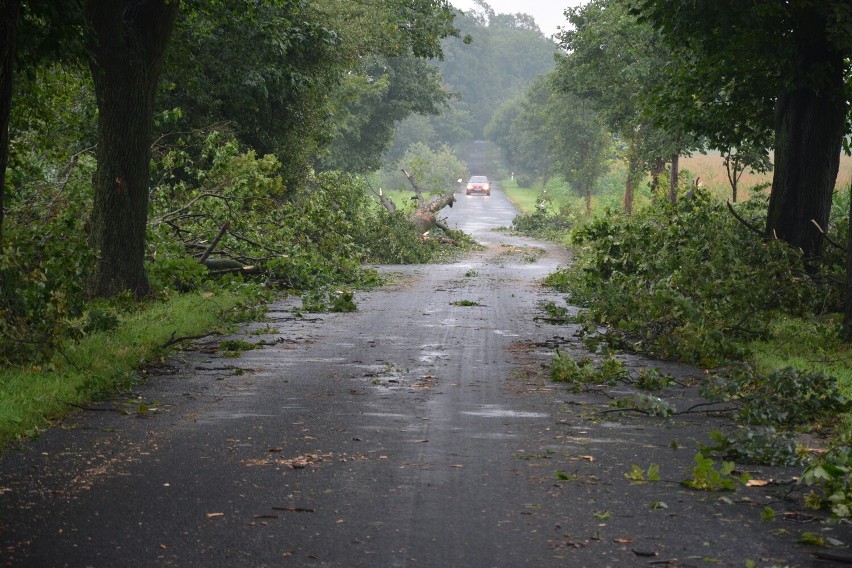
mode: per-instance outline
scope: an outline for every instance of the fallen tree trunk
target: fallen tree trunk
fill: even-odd
[[[421,234],[425,235],[432,227],[437,227],[444,231],[450,231],[449,227],[443,222],[437,218],[437,213],[446,206],[452,206],[455,201],[455,190],[451,190],[441,195],[436,196],[424,203],[423,192],[414,180],[413,176],[403,169],[402,171],[413,187],[416,195],[418,206],[414,212],[409,218],[410,222],[416,227]],[[374,193],[379,196],[380,202],[389,212],[393,213],[397,210],[394,204],[382,194],[380,189],[377,193],[374,189]]]
[[[446,231],[450,229],[448,226],[437,218],[437,213],[446,206],[451,206],[455,201],[455,193],[451,191],[435,197],[430,200],[416,209],[409,219],[423,234],[427,231],[436,226]]]

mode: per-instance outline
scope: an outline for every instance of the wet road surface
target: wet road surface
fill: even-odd
[[[762,505],[779,502],[777,496],[745,488],[730,498],[686,490],[677,483],[688,473],[697,440],[716,425],[713,418],[688,416],[668,420],[603,413],[614,393],[574,393],[549,381],[546,367],[555,346],[579,352],[570,327],[555,327],[535,320],[540,302],[563,300],[540,285],[540,279],[570,258],[562,249],[492,230],[510,224],[515,211],[498,190],[489,197],[460,195],[448,222],[472,234],[485,248],[452,265],[381,267],[394,284],[357,296],[358,312],[296,318],[288,300],[271,306],[268,321],[248,325],[242,338],[269,344],[230,359],[215,350],[222,338],[213,338],[175,356],[129,396],[76,415],[0,460],[0,566],[465,566],[645,566],[655,562],[673,566],[744,565],[745,560],[807,566],[816,561],[758,518]],[[646,468],[659,463],[663,482],[636,486],[623,476],[634,464]],[[662,368],[683,378],[696,370],[665,364]],[[633,367],[650,364],[636,357],[625,359]],[[134,411],[142,401],[151,410],[141,415]]]

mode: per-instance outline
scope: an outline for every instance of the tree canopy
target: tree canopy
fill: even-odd
[[[672,50],[672,63],[665,68],[670,79],[666,89],[657,92],[657,105],[669,116],[677,114],[694,131],[722,145],[766,144],[766,134],[772,130],[775,165],[765,233],[788,242],[811,258],[820,257],[825,242],[819,227],[826,227],[844,136],[850,132],[849,111],[850,95],[846,86],[850,73],[852,14],[848,2],[837,0],[822,2],[799,0],[781,3],[743,3],[732,0],[701,0],[676,6],[660,0],[639,0],[635,13],[658,29]]]

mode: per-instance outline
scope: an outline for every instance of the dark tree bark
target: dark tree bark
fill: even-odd
[[[137,297],[148,294],[149,286],[144,266],[145,242],[149,189],[149,167],[155,94],[165,52],[179,7],[179,0],[87,0],[84,13],[89,26],[87,48],[99,112],[98,123],[97,173],[95,177],[91,243],[99,255],[98,266],[93,276],[92,291],[95,295],[109,297],[128,289]]]
[[[847,342],[852,342],[852,206],[850,206],[849,221],[849,229],[848,234],[849,238],[847,246],[847,271],[845,303],[843,329],[842,338]],[[852,199],[852,184],[850,184],[849,192]]]
[[[800,14],[802,22],[797,34],[797,52],[796,69],[792,87],[778,98],[775,113],[775,166],[766,227],[768,238],[778,238],[803,251],[806,259],[817,259],[822,254],[824,238],[812,221],[823,227],[827,226],[833,192],[838,172],[846,109],[844,86],[844,57],[829,41],[825,18],[815,11],[807,10]]]
[[[675,153],[671,155],[671,171],[669,189],[669,201],[674,206],[677,202],[677,196],[679,177],[679,154]]]
[[[656,157],[650,173],[651,175],[651,189],[652,197],[656,199],[659,186],[659,177],[662,173],[665,167],[665,163],[661,157]]]
[[[12,90],[16,49],[16,43],[17,25],[20,13],[21,0],[0,0],[0,243],[2,243],[2,233],[5,205],[5,175],[8,163],[9,139],[9,126],[12,102]]]
[[[641,126],[630,138],[627,155],[627,172],[623,205],[625,215],[632,215],[635,190],[636,186],[641,174],[641,161],[639,155],[639,149],[641,145],[643,128]]]
[[[724,157],[724,164],[729,182],[732,189],[732,199],[733,203],[737,203],[738,199],[738,184],[745,168],[741,167],[739,153],[734,153],[732,149],[729,148]]]

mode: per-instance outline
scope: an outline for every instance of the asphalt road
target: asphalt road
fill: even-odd
[[[563,300],[539,284],[541,278],[570,259],[563,249],[492,230],[509,224],[515,212],[498,189],[489,197],[460,195],[448,222],[474,235],[485,247],[457,263],[437,266],[382,267],[394,284],[357,296],[358,312],[295,318],[289,301],[270,306],[269,320],[245,327],[244,340],[270,344],[229,359],[216,349],[221,337],[202,341],[151,372],[151,379],[128,396],[80,413],[0,459],[0,566],[190,566],[493,567],[534,566],[743,566],[748,558],[759,565],[821,565],[789,535],[818,527],[800,525],[805,516],[781,516],[793,505],[783,500],[792,471],[752,467],[753,477],[783,482],[724,494],[686,490],[678,482],[688,476],[697,444],[725,419],[689,414],[667,420],[607,412],[620,389],[575,392],[549,381],[546,368],[555,346],[579,354],[570,326],[557,327],[535,320],[541,302]],[[638,485],[624,477],[634,464],[646,468],[658,463],[663,480]],[[701,371],[627,357],[630,367],[659,366],[685,381]],[[692,404],[691,390],[674,390],[666,394],[680,409]],[[768,504],[779,510],[778,521],[760,521],[760,511]],[[848,528],[837,526],[824,534],[847,539]],[[140,401],[150,410],[137,413]]]

